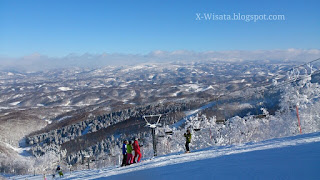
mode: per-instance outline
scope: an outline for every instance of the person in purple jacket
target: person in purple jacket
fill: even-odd
[[[123,142],[122,150],[123,158],[121,167],[126,165],[127,159],[127,146],[128,142],[129,141],[125,140]]]

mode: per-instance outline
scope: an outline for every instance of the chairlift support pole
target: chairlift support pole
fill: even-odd
[[[298,107],[298,103],[296,106],[296,110],[298,121],[298,123],[300,134],[302,134],[301,126],[300,121],[299,112]]]
[[[90,156],[85,156],[83,157],[87,158],[87,164],[89,171],[90,169]]]
[[[157,141],[155,133],[155,128],[151,128],[152,132],[153,144],[154,156],[157,156],[157,147],[156,144],[157,146]]]
[[[151,128],[152,137],[153,141],[153,144],[154,156],[157,156],[157,145],[156,147],[157,143],[156,133],[155,131],[157,126],[159,126],[160,119],[162,115],[160,114],[156,115],[144,115],[143,117],[147,124],[146,127],[147,125],[150,129]],[[150,124],[147,120],[146,118],[149,117],[151,118],[154,117],[158,117],[158,119],[156,123],[154,124]]]

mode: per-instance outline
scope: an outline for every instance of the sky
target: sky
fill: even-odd
[[[32,0],[0,0],[0,57],[20,57],[29,55],[38,54],[54,57],[60,57],[72,54],[95,54],[112,53],[135,54],[147,54],[151,52],[164,51],[172,52],[181,50],[186,51],[204,52],[209,51],[233,51],[237,50],[252,51],[258,50],[315,49],[320,49],[320,20],[319,1],[315,0],[282,1],[278,0],[260,1],[233,1],[227,0],[223,1],[183,0],[158,0],[154,1],[146,0],[69,0],[65,1],[59,0],[52,1]],[[197,14],[202,15],[212,12],[216,15],[231,15],[239,13],[243,15],[284,15],[285,20],[272,21],[262,20],[256,22],[217,20],[197,20]]]

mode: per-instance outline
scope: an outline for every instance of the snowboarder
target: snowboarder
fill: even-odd
[[[126,165],[127,163],[127,142],[125,139],[123,142],[122,150],[123,158],[122,162],[121,167]]]
[[[192,135],[189,129],[188,128],[187,133],[184,133],[184,137],[186,138],[186,144],[185,145],[186,149],[186,153],[189,153],[190,152],[189,145],[191,142],[191,137]]]
[[[132,152],[133,150],[132,145],[132,141],[128,141],[130,142],[127,144],[127,165],[130,165],[131,163],[132,158],[133,160]]]
[[[138,138],[135,138],[135,140],[133,146],[135,154],[134,158],[133,159],[132,163],[140,162],[142,155],[141,154],[140,147],[138,143]],[[139,156],[137,160],[136,161],[137,156]]]
[[[62,169],[61,169],[60,165],[58,165],[56,171],[57,173],[58,171],[59,176],[62,177],[63,175]]]

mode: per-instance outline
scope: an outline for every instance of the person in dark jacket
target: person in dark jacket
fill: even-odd
[[[123,142],[122,150],[123,158],[122,162],[121,167],[126,165],[127,161],[127,143],[128,143],[125,139]]]
[[[141,153],[140,147],[138,143],[138,138],[135,138],[134,145],[133,143],[133,147],[135,154],[134,158],[133,161],[134,159],[133,163],[140,162],[142,156]],[[138,159],[135,158],[139,157],[138,158]]]
[[[63,175],[63,173],[61,168],[60,165],[58,165],[56,171],[59,175],[61,178]]]
[[[186,149],[186,153],[189,153],[190,151],[189,145],[191,142],[191,137],[192,135],[189,129],[188,128],[187,133],[184,133],[184,137],[186,138],[186,144],[185,145]]]

